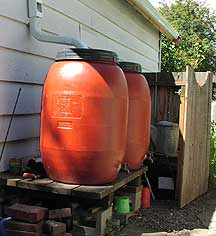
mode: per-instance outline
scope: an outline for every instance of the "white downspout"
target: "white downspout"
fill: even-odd
[[[40,41],[45,42],[60,44],[63,44],[73,46],[79,48],[88,48],[88,46],[83,42],[82,42],[79,40],[72,37],[57,35],[53,35],[45,32],[41,30],[41,18],[43,17],[42,8],[42,0],[28,0],[29,20],[31,33],[33,36],[35,38]]]

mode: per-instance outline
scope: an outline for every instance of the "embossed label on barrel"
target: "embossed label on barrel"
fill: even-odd
[[[81,96],[75,95],[53,95],[53,116],[58,117],[78,118],[81,118],[82,112],[82,101]]]

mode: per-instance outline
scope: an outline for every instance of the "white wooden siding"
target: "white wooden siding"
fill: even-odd
[[[0,117],[4,115],[11,115],[13,110],[14,105],[19,89],[20,88],[21,88],[21,92],[15,113],[18,115],[24,115],[39,114],[41,110],[41,100],[42,86],[40,85],[35,85],[23,83],[19,83],[7,82],[0,81]]]
[[[47,72],[55,57],[57,51],[66,46],[39,42],[31,36],[28,25],[27,0],[0,0],[0,26],[1,30],[0,35],[0,151],[2,145],[19,88],[22,88],[20,98],[17,107],[16,112],[8,138],[3,160],[0,165],[0,171],[7,168],[8,157],[13,156],[19,157],[33,155],[39,150],[39,134],[42,86]],[[91,47],[116,51],[121,60],[125,60],[137,62],[141,64],[144,71],[158,71],[159,65],[159,32],[124,0],[43,0],[43,13],[42,28],[47,32],[54,34],[62,34],[75,37],[87,43]]]
[[[37,156],[39,153],[39,139],[37,138],[31,138],[33,139],[21,140],[20,140],[12,142],[7,142],[7,144],[5,147],[4,155],[1,164],[1,171],[4,170],[8,169],[8,162],[10,158],[15,158],[19,157],[30,158],[33,156]],[[0,150],[2,150],[2,147],[3,143],[0,143]]]

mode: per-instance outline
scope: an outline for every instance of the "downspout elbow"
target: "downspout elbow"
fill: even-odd
[[[79,48],[88,48],[88,46],[84,43],[74,38],[66,36],[54,35],[47,33],[41,30],[41,26],[40,19],[39,17],[31,17],[30,20],[30,30],[33,37],[40,41],[44,42],[60,44],[68,45],[73,46]]]

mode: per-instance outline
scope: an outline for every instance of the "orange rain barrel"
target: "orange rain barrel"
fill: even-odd
[[[44,86],[42,102],[41,124],[40,137],[40,145],[43,163],[49,177],[57,181],[67,183],[92,185],[101,184],[113,181],[117,176],[125,153],[128,111],[128,92],[126,80],[123,72],[117,63],[117,55],[113,52],[103,50],[89,49],[68,49],[57,53],[56,62],[52,65],[47,75]]]
[[[129,105],[128,119],[127,142],[126,153],[124,159],[124,163],[125,161],[130,169],[136,169],[140,168],[143,162],[145,155],[147,154],[150,143],[150,134],[151,112],[151,103],[150,90],[147,82],[145,78],[141,73],[141,65],[136,63],[126,62],[121,62],[120,66],[124,71],[127,82],[128,87]]]

